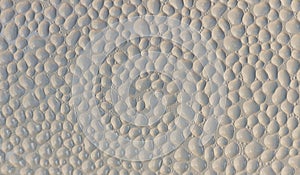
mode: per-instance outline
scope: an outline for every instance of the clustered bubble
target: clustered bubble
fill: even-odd
[[[253,0],[222,0],[218,1],[200,0],[150,0],[146,2],[139,0],[92,0],[47,0],[43,1],[33,0],[1,0],[0,5],[0,141],[0,174],[121,174],[224,174],[298,174],[300,167],[300,131],[299,126],[300,106],[299,102],[300,58],[300,2],[287,0]],[[197,116],[189,135],[179,147],[167,155],[146,161],[138,161],[122,160],[107,154],[97,147],[116,149],[114,154],[128,157],[137,155],[134,148],[119,149],[120,145],[114,134],[110,136],[111,144],[104,142],[95,145],[86,136],[73,109],[75,105],[81,110],[86,110],[89,106],[72,97],[72,94],[80,94],[90,88],[95,94],[97,105],[100,110],[101,120],[105,125],[105,129],[112,130],[123,136],[139,141],[162,135],[174,126],[185,127],[184,123],[177,121],[176,114],[181,112]],[[138,127],[121,119],[119,115],[112,113],[113,109],[123,111],[122,106],[113,105],[114,100],[109,90],[112,84],[116,87],[122,85],[122,81],[131,75],[120,67],[126,65],[128,69],[136,67],[141,69],[149,64],[142,59],[138,62],[127,62],[144,49],[156,52],[171,53],[174,57],[183,60],[181,64],[195,73],[194,78],[199,80],[193,84],[188,81],[182,87],[186,93],[178,93],[178,86],[174,81],[172,76],[150,72],[137,76],[133,73],[133,82],[130,93],[129,105],[137,111],[147,112],[155,103],[155,96],[149,100],[145,89],[164,90],[162,94],[156,94],[162,103],[161,108],[155,109],[158,115],[165,113],[160,120],[149,127]],[[167,16],[198,31],[193,35],[156,25],[141,29],[138,28],[146,24],[138,20],[134,26],[140,33],[158,31],[189,48],[203,48],[199,43],[182,41],[196,41],[200,39],[215,51],[206,55],[208,60],[215,59],[220,60],[220,66],[225,69],[221,77],[217,75],[218,69],[212,65],[204,65],[195,59],[193,53],[200,55],[207,53],[201,49],[191,52],[171,41],[158,38],[136,38],[124,45],[125,50],[117,50],[102,64],[98,75],[92,78],[93,87],[81,86],[88,83],[75,76],[81,71],[73,62],[79,61],[81,69],[93,69],[92,64],[86,60],[80,60],[80,55],[90,47],[89,43],[97,38],[99,30],[109,27],[122,31],[118,37],[111,33],[103,36],[114,40],[112,43],[100,44],[93,49],[97,51],[114,49],[119,41],[130,36],[125,26],[112,26],[130,19],[146,15]],[[226,110],[216,126],[216,121],[208,119],[211,106],[223,101],[212,94],[218,81],[223,78],[226,83]],[[176,69],[171,59],[158,56],[155,68],[171,71]],[[180,107],[179,103],[186,102],[190,93],[195,93],[195,105]],[[214,137],[202,146],[202,134],[214,129]],[[181,138],[173,137],[172,143],[176,143]],[[154,145],[143,145],[151,151]],[[179,77],[184,76],[178,72],[173,74]],[[144,124],[144,120],[132,122]],[[142,152],[139,158],[144,159]],[[216,116],[221,114],[216,110]],[[87,73],[85,77],[92,76]]]

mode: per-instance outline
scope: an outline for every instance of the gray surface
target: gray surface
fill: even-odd
[[[300,2],[296,0],[244,1],[173,0],[161,2],[157,0],[141,1],[124,1],[76,0],[23,1],[0,0],[1,37],[0,43],[0,174],[267,174],[300,174],[299,88],[300,30]],[[171,131],[176,133],[162,142],[157,141],[154,148],[160,150],[154,153],[149,145],[143,145],[137,149],[124,144],[120,138],[127,138],[134,143],[140,144],[164,135]],[[144,115],[123,115],[125,108],[118,104],[120,100]],[[125,92],[117,88],[129,79],[131,90]],[[154,69],[148,67],[143,69],[142,65],[154,56]],[[145,118],[153,117],[153,115],[161,118],[158,123],[145,122]],[[170,21],[180,21],[179,30],[170,29]],[[98,137],[94,133],[105,133],[110,130],[118,134]],[[133,72],[131,78],[126,78],[126,71]],[[159,21],[149,22],[153,19],[168,19],[163,22]],[[127,17],[132,24],[124,27]],[[170,104],[174,106],[163,108],[158,108]],[[102,62],[96,62],[105,57],[109,56]],[[156,103],[155,97],[164,104]],[[145,70],[149,75],[139,74]],[[96,121],[102,122],[100,129]],[[161,76],[154,75],[159,72],[163,72]],[[148,92],[154,92],[149,98]],[[150,152],[138,152],[144,149]]]

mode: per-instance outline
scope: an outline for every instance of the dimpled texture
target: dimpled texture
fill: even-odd
[[[299,101],[300,59],[300,2],[288,0],[211,0],[151,0],[147,1],[135,0],[42,0],[0,0],[0,7],[0,144],[0,174],[40,175],[45,174],[107,174],[111,175],[144,174],[258,174],[266,175],[277,174],[300,174],[300,131],[299,127],[300,107]],[[225,115],[220,118],[218,126],[212,121],[207,127],[195,126],[189,135],[179,147],[167,155],[149,161],[136,161],[124,160],[108,155],[96,146],[87,138],[79,124],[72,106],[80,104],[72,96],[72,88],[76,87],[76,92],[84,91],[73,80],[73,74],[77,71],[72,62],[80,56],[94,36],[96,31],[123,19],[142,15],[154,15],[171,17],[194,28],[206,42],[214,46],[216,56],[225,68],[223,76],[227,89]],[[146,48],[157,46],[159,50],[181,57],[189,54],[167,41],[154,38],[149,40],[139,39],[130,41],[124,50],[114,52],[114,61],[107,60],[100,69],[101,81],[96,76],[94,82],[100,86],[95,88],[97,99],[109,100],[101,89],[114,84],[118,85],[122,78],[126,79],[126,74],[120,74],[124,77],[114,79],[114,64],[121,64],[127,61],[127,55],[134,54]],[[109,103],[98,104],[104,110],[103,119],[107,126],[132,139],[140,139],[140,136],[155,136],[166,131],[174,124],[172,116],[166,116],[161,123],[149,130],[129,125],[114,116],[105,115],[111,108]],[[168,105],[176,102],[177,98],[184,101],[184,95],[176,95],[177,88],[168,79],[150,74],[136,80],[132,88],[139,90],[134,96],[140,100],[132,104],[139,111],[144,111],[151,102],[140,95],[145,88],[161,88],[171,94],[162,101]],[[211,102],[199,80],[197,87],[189,84],[183,86],[186,92],[200,92],[195,98],[200,105],[204,106]],[[194,72],[205,70],[211,75],[216,71],[209,67],[204,67],[195,61],[186,63]],[[214,130],[214,136],[205,145],[201,145],[201,130]],[[184,113],[188,116],[194,115],[196,109],[183,106],[177,110]],[[141,32],[148,32],[153,29],[139,21],[134,27],[141,28]],[[158,59],[157,67],[161,66],[167,70],[173,66],[163,59]],[[90,62],[78,58],[81,69],[89,68]],[[165,109],[158,108],[154,110],[160,115]],[[202,118],[208,117],[203,106]],[[139,62],[134,67],[138,67],[147,63]],[[116,106],[116,110],[124,110],[123,106]],[[87,107],[83,104],[78,107],[83,110]],[[129,148],[124,154],[132,154]],[[181,138],[173,138],[172,143]]]

